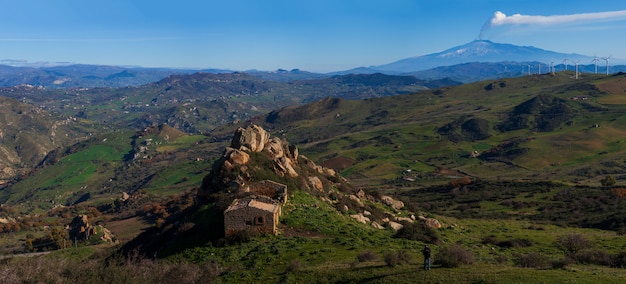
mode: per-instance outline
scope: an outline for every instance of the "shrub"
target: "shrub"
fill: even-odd
[[[622,268],[626,268],[626,251],[624,251],[614,256],[613,261],[613,266],[615,267]]]
[[[616,181],[612,176],[609,175],[604,178],[600,180],[601,185],[607,187],[609,187],[615,185]]]
[[[531,240],[523,238],[516,238],[508,240],[500,241],[497,240],[495,236],[491,235],[484,238],[483,237],[482,243],[485,244],[489,244],[504,248],[515,248],[528,247],[532,246],[533,242]]]
[[[584,237],[583,235],[579,234],[570,234],[566,235],[560,236],[557,239],[557,246],[563,249],[568,255],[573,256],[578,252],[583,250],[591,248],[591,242]]]
[[[491,235],[483,238],[482,243],[485,244],[497,245],[499,242],[495,236]]]
[[[462,246],[458,244],[453,244],[449,246],[442,248],[438,253],[435,259],[435,263],[444,267],[452,268],[457,267],[463,264],[469,264],[473,263],[474,259],[472,253],[468,250]]]
[[[287,267],[286,270],[287,273],[295,272],[301,269],[302,265],[302,264],[299,259],[295,259],[291,261]]]
[[[254,236],[253,232],[252,232],[248,230],[242,230],[231,235],[226,238],[226,243],[228,244],[235,245],[250,242],[253,236]]]
[[[528,247],[532,246],[533,242],[531,240],[523,238],[516,238],[514,239],[497,242],[499,247],[508,248],[515,248]]]
[[[397,265],[410,263],[411,259],[411,256],[405,251],[393,251],[385,253],[384,258],[385,263],[389,266],[393,267]]]
[[[529,268],[547,268],[551,267],[550,260],[545,256],[539,253],[535,252],[529,252],[531,253],[517,255],[514,261],[515,265],[520,267]]]
[[[440,243],[439,237],[437,233],[434,229],[428,227],[422,222],[417,222],[413,223],[403,222],[403,228],[396,233],[395,237],[400,238],[404,238],[409,240],[425,242],[425,243],[436,244]]]
[[[612,266],[614,259],[607,251],[603,250],[586,249],[577,252],[574,256],[574,260],[582,264],[592,264],[608,266]]]
[[[560,269],[564,268],[568,265],[575,263],[576,262],[572,259],[568,257],[565,257],[559,260],[556,260],[552,262],[552,268],[556,269]]]
[[[503,254],[500,254],[495,257],[495,261],[499,264],[502,264],[507,262],[508,260],[507,256]]]
[[[408,264],[412,261],[412,257],[408,252],[404,250],[401,250],[397,252],[398,257],[402,264],[403,263]]]
[[[362,262],[375,261],[378,259],[378,255],[370,251],[361,251],[357,256],[357,258],[358,262]]]

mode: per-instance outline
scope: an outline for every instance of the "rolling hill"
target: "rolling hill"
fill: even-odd
[[[104,244],[94,248],[86,242],[31,261],[11,260],[4,264],[12,272],[39,266],[62,281],[72,279],[80,282],[133,280],[142,283],[178,279],[181,283],[202,281],[325,282],[435,282],[551,282],[587,279],[591,282],[617,282],[625,276],[623,247],[624,215],[623,180],[626,157],[625,122],[626,74],[604,75],[581,74],[577,80],[572,71],[492,80],[386,96],[372,96],[360,100],[329,97],[307,103],[286,106],[244,121],[232,121],[214,126],[205,135],[191,134],[164,123],[132,131],[132,127],[102,128],[90,138],[50,152],[36,169],[0,191],[3,244],[17,251],[35,247],[40,240],[59,240],[55,248],[65,248],[66,237],[54,235],[77,214],[108,227],[123,241],[122,245]],[[239,92],[235,100],[258,99],[277,88],[273,82],[254,81],[243,73],[217,77],[198,74],[194,77],[172,76],[149,89],[99,90],[93,93],[57,92],[65,104],[53,104],[35,88],[20,94],[24,101],[33,100],[59,112],[76,111],[73,104],[86,94],[101,96],[91,99],[106,110],[110,101],[130,101],[124,121],[132,122],[131,111],[144,120],[145,98],[157,98],[148,105],[156,106],[166,99],[181,98],[187,111],[199,104],[194,89],[211,89],[202,95]],[[263,179],[287,184],[290,193],[281,215],[278,236],[258,236],[244,232],[232,238],[222,237],[225,205]],[[289,151],[289,158],[297,159],[295,175],[282,171],[287,163],[272,146],[266,152],[231,155],[254,147],[233,148],[233,133],[237,127],[260,124],[274,137],[298,147],[280,146]],[[385,75],[335,77],[331,84],[385,87]],[[433,271],[416,272],[421,260],[418,249],[431,242],[436,260]],[[416,215],[440,219],[442,227],[435,231],[425,230]],[[383,222],[395,218],[404,227],[374,226],[372,220]],[[387,195],[404,202],[401,208],[380,202]],[[38,275],[17,272],[14,278],[36,282]],[[84,114],[84,120],[98,112],[96,106]],[[615,186],[605,186],[608,175],[614,179]],[[308,84],[332,88],[315,80]],[[402,82],[411,78],[389,77]]]
[[[198,71],[179,69],[127,67],[98,65],[73,64],[71,65],[45,66],[34,67],[32,66],[22,66],[0,65],[0,87],[6,87],[24,85],[40,86],[51,89],[65,88],[96,87],[115,87],[138,86],[157,81],[167,76],[174,74],[188,74]]]
[[[626,149],[620,138],[623,131],[624,109],[622,97],[625,81],[622,73],[607,77],[588,74],[575,81],[572,72],[560,72],[553,76],[549,74],[480,82],[399,96],[353,101],[330,98],[304,106],[283,108],[253,121],[283,135],[298,145],[318,162],[331,162],[338,158],[351,161],[350,165],[342,170],[349,177],[356,179],[363,178],[370,186],[375,178],[382,182],[401,182],[404,178],[417,179],[416,186],[434,179],[438,170],[448,169],[461,175],[492,179],[511,178],[558,180],[571,183],[598,184],[601,177],[608,174],[620,177],[624,174],[622,160]],[[411,170],[410,178],[406,176],[407,170]]]
[[[204,134],[219,125],[247,119],[281,107],[313,101],[330,95],[351,99],[357,99],[404,94],[426,89],[430,86],[453,85],[460,83],[450,80],[423,81],[409,76],[395,76],[379,74],[336,76],[328,78],[284,82],[268,80],[244,73],[195,73],[182,75],[171,75],[159,81],[137,87],[113,88],[97,88],[49,89],[25,85],[4,88],[0,88],[0,95],[21,100],[50,111],[90,121],[103,122],[102,129],[123,129],[134,130],[165,123],[187,132]]]
[[[0,97],[0,105],[3,111],[0,117],[0,165],[3,169],[0,173],[0,185],[5,183],[17,177],[23,176],[39,163],[49,152],[59,147],[72,144],[87,137],[92,125],[79,121],[74,118],[51,113],[31,105],[22,103],[10,98]]]

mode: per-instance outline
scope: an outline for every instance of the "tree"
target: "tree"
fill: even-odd
[[[602,186],[609,187],[615,185],[616,181],[612,176],[609,175],[604,178],[600,180]]]

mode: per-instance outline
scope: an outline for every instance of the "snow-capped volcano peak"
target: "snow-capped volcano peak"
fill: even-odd
[[[548,62],[555,61],[559,62],[566,58],[572,60],[589,61],[593,59],[592,57],[575,54],[567,54],[549,51],[530,46],[518,46],[510,44],[495,43],[487,40],[476,40],[466,44],[458,46],[439,52],[421,56],[404,59],[388,64],[371,67],[373,69],[388,72],[396,72],[400,73],[424,70],[441,66],[448,66],[465,63],[474,62],[500,62],[504,61],[529,62]]]

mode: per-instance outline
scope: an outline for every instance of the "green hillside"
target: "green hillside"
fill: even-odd
[[[78,203],[99,206],[110,203],[121,196],[122,192],[130,194],[139,191],[165,197],[182,191],[200,183],[216,154],[212,153],[219,144],[207,144],[206,137],[199,135],[188,135],[166,125],[150,128],[142,132],[115,132],[90,139],[68,147],[61,148],[50,153],[42,163],[31,173],[0,192],[0,199],[2,203],[20,208],[25,212],[39,212],[58,206],[70,206]]]
[[[347,159],[352,162],[341,171],[353,180],[363,179],[367,185],[398,182],[407,179],[416,180],[416,186],[442,180],[437,170],[445,169],[476,178],[551,180],[599,186],[599,179],[606,175],[614,175],[618,180],[623,173],[626,145],[622,138],[626,132],[624,111],[626,107],[619,98],[624,95],[624,74],[607,77],[587,75],[578,80],[571,78],[571,72],[561,72],[553,76],[548,74],[481,82],[399,96],[353,101],[328,99],[299,107],[288,107],[271,113],[265,117],[254,120],[300,146],[305,153],[319,162],[332,164],[338,159]]]

